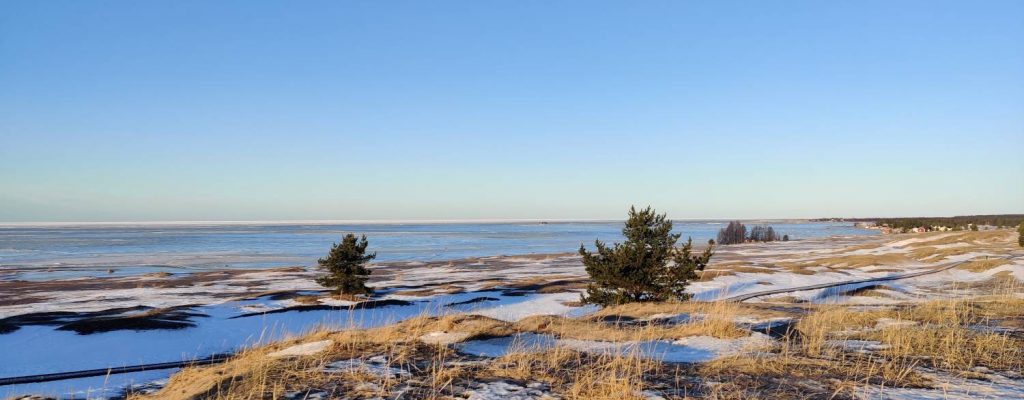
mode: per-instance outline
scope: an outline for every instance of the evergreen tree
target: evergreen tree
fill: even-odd
[[[788,234],[784,235],[783,234],[782,241],[789,241],[790,239],[788,235]]]
[[[582,302],[605,306],[632,302],[673,300],[685,300],[689,298],[685,288],[689,281],[696,278],[696,272],[704,269],[713,254],[713,241],[709,241],[707,249],[700,255],[692,255],[692,239],[678,249],[674,246],[681,235],[671,233],[673,223],[663,214],[659,215],[649,207],[639,212],[632,206],[622,232],[626,239],[624,243],[615,243],[611,248],[599,240],[595,240],[596,252],[590,253],[582,244],[579,251],[587,272],[594,282],[588,285],[586,294],[582,296]]]
[[[368,242],[364,234],[358,241],[354,234],[348,234],[343,237],[342,242],[333,244],[328,256],[318,260],[319,268],[327,273],[315,279],[317,283],[326,287],[333,288],[334,294],[347,295],[364,295],[372,294],[372,290],[365,285],[371,272],[365,265],[376,257],[376,253],[365,254]]]

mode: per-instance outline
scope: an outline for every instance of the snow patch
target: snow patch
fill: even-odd
[[[458,343],[454,346],[460,353],[486,357],[499,357],[512,352],[539,352],[556,347],[563,347],[583,352],[596,353],[617,353],[623,355],[636,355],[640,357],[674,363],[692,363],[709,361],[717,358],[770,347],[775,344],[769,336],[755,332],[749,336],[735,339],[724,339],[705,336],[686,337],[675,341],[660,340],[616,342],[574,339],[558,339],[551,335],[531,333],[522,333],[510,336]]]
[[[441,332],[430,332],[419,337],[420,341],[427,344],[432,344],[447,345],[463,341],[471,335],[465,332]]]
[[[333,340],[323,340],[321,341],[309,342],[291,346],[284,349],[273,352],[269,354],[269,357],[275,358],[279,358],[297,356],[306,356],[316,354],[323,351],[333,344]]]

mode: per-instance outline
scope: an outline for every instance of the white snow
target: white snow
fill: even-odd
[[[773,345],[771,338],[764,334],[754,333],[749,336],[733,339],[724,339],[705,336],[686,337],[675,341],[660,340],[615,342],[574,339],[569,338],[558,339],[551,335],[531,333],[522,333],[505,337],[469,341],[455,344],[455,348],[461,353],[487,357],[499,357],[509,353],[518,351],[537,352],[557,347],[562,347],[583,352],[600,353],[616,353],[624,355],[635,354],[640,357],[654,359],[666,362],[687,363],[703,362],[726,356],[738,354],[749,351],[763,350]]]
[[[446,345],[463,341],[471,334],[464,332],[430,332],[419,337],[420,341],[427,344],[437,344]]]
[[[505,381],[500,380],[489,382],[478,382],[470,389],[462,393],[469,400],[528,400],[555,399],[539,389],[544,386],[538,383],[530,384],[526,386],[522,386]]]
[[[367,359],[351,359],[333,362],[325,365],[324,372],[331,373],[363,373],[374,376],[380,377],[393,378],[401,376],[408,376],[412,375],[410,372],[396,367],[390,367],[387,358],[383,356],[377,356]]]
[[[532,295],[529,300],[512,304],[505,304],[468,311],[472,314],[485,316],[505,321],[517,321],[530,316],[541,315],[579,316],[597,310],[597,306],[591,305],[580,307],[573,307],[563,304],[569,302],[579,301],[580,297],[579,293],[571,292],[567,293],[539,294]]]
[[[936,383],[936,389],[917,389],[880,387],[874,386],[861,388],[856,395],[862,399],[921,400],[963,400],[986,399],[1024,399],[1024,379],[1012,379],[996,374],[988,374],[987,381],[968,379],[947,374],[922,372],[922,375]]]
[[[297,356],[306,356],[316,354],[325,350],[334,343],[332,340],[320,340],[322,341],[309,342],[295,345],[270,353],[269,356],[273,358],[279,358]]]

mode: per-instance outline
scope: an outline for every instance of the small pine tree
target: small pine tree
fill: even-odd
[[[785,234],[784,236],[783,234],[782,241],[789,241],[790,239],[788,235],[789,234]]]
[[[684,292],[688,282],[696,278],[696,272],[704,269],[713,253],[713,240],[701,255],[692,255],[692,239],[678,249],[674,246],[681,235],[671,233],[673,223],[663,214],[659,215],[649,207],[640,211],[631,206],[628,219],[622,231],[627,241],[609,247],[599,240],[595,240],[596,252],[591,254],[582,244],[579,251],[587,272],[593,280],[582,297],[583,302],[604,306],[631,302],[662,301],[671,299],[686,300],[690,295]]]
[[[326,287],[333,288],[335,294],[352,296],[357,295],[371,295],[373,290],[365,285],[371,272],[365,265],[376,257],[376,253],[365,254],[368,242],[364,234],[358,241],[354,234],[348,234],[343,237],[342,242],[333,244],[328,256],[318,260],[319,268],[325,271],[325,275],[316,278],[317,283]]]

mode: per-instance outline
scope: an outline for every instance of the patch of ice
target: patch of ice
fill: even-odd
[[[333,340],[324,340],[299,344],[288,347],[271,353],[267,356],[274,358],[279,358],[297,356],[306,356],[315,354],[325,350],[334,343]]]

